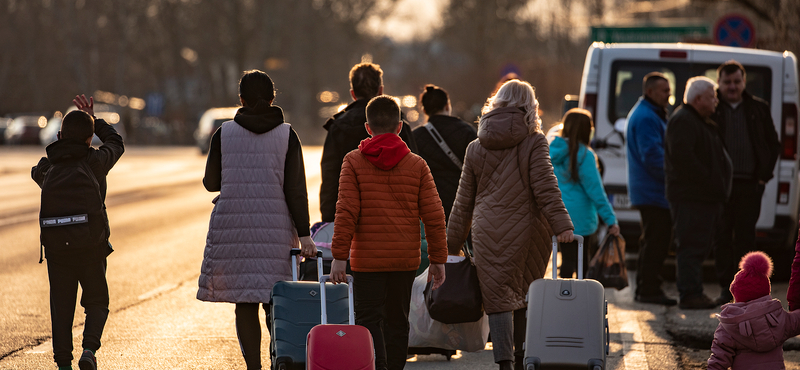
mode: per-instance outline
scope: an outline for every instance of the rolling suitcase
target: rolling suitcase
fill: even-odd
[[[555,235],[552,239],[553,247],[553,279],[537,279],[530,285],[527,296],[527,326],[525,342],[525,370],[563,369],[605,370],[609,336],[607,316],[607,302],[604,297],[604,288],[597,280],[583,279],[583,237],[575,236],[578,243],[578,279],[557,279],[557,241]]]
[[[313,326],[320,324],[320,286],[319,282],[297,281],[297,265],[296,260],[301,250],[293,249],[291,253],[293,281],[285,281],[277,282],[273,287],[271,298],[272,302],[270,327],[271,337],[270,346],[271,370],[299,370],[305,368],[306,350],[306,336]],[[327,298],[331,321],[337,323],[346,323],[348,319],[348,310],[347,305],[348,293],[347,286],[328,286]],[[321,258],[316,258],[317,263],[321,263]]]
[[[347,275],[349,319],[349,325],[327,324],[326,293],[325,284],[329,279],[329,275],[320,277],[320,290],[322,294],[321,305],[321,324],[312,328],[307,337],[307,353],[306,362],[308,370],[375,370],[375,356],[372,337],[369,331],[364,326],[355,325],[353,296],[352,277]],[[334,286],[343,286],[338,284]]]

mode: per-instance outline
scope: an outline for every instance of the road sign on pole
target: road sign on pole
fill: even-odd
[[[752,47],[755,42],[755,28],[752,22],[747,18],[739,14],[728,14],[720,19],[716,24],[714,28],[714,39],[716,44],[725,46],[746,47]]]

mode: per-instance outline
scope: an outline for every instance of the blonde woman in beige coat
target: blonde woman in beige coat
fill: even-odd
[[[476,264],[485,310],[489,315],[494,358],[501,370],[522,369],[524,352],[522,346],[525,336],[525,297],[530,283],[544,276],[551,251],[550,237],[555,234],[560,242],[571,242],[573,238],[573,226],[562,200],[550,160],[548,143],[540,128],[537,112],[538,106],[532,86],[525,81],[511,80],[502,85],[495,95],[488,99],[478,126],[478,139],[468,145],[455,202],[449,219],[447,237],[449,253],[458,254],[471,229]]]

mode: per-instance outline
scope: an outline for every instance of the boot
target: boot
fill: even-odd
[[[514,370],[513,367],[513,361],[509,360],[503,360],[498,363],[499,365],[499,370]]]

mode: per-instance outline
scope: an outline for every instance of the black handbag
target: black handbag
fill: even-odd
[[[586,278],[598,280],[605,288],[614,288],[620,290],[628,286],[628,280],[627,271],[625,263],[625,240],[620,236],[616,236],[607,234],[589,265]]]
[[[474,322],[481,319],[484,314],[481,293],[477,273],[469,248],[466,243],[463,249],[466,257],[463,261],[445,264],[445,281],[437,290],[431,290],[432,282],[428,282],[424,290],[425,302],[432,319],[447,324]]]

